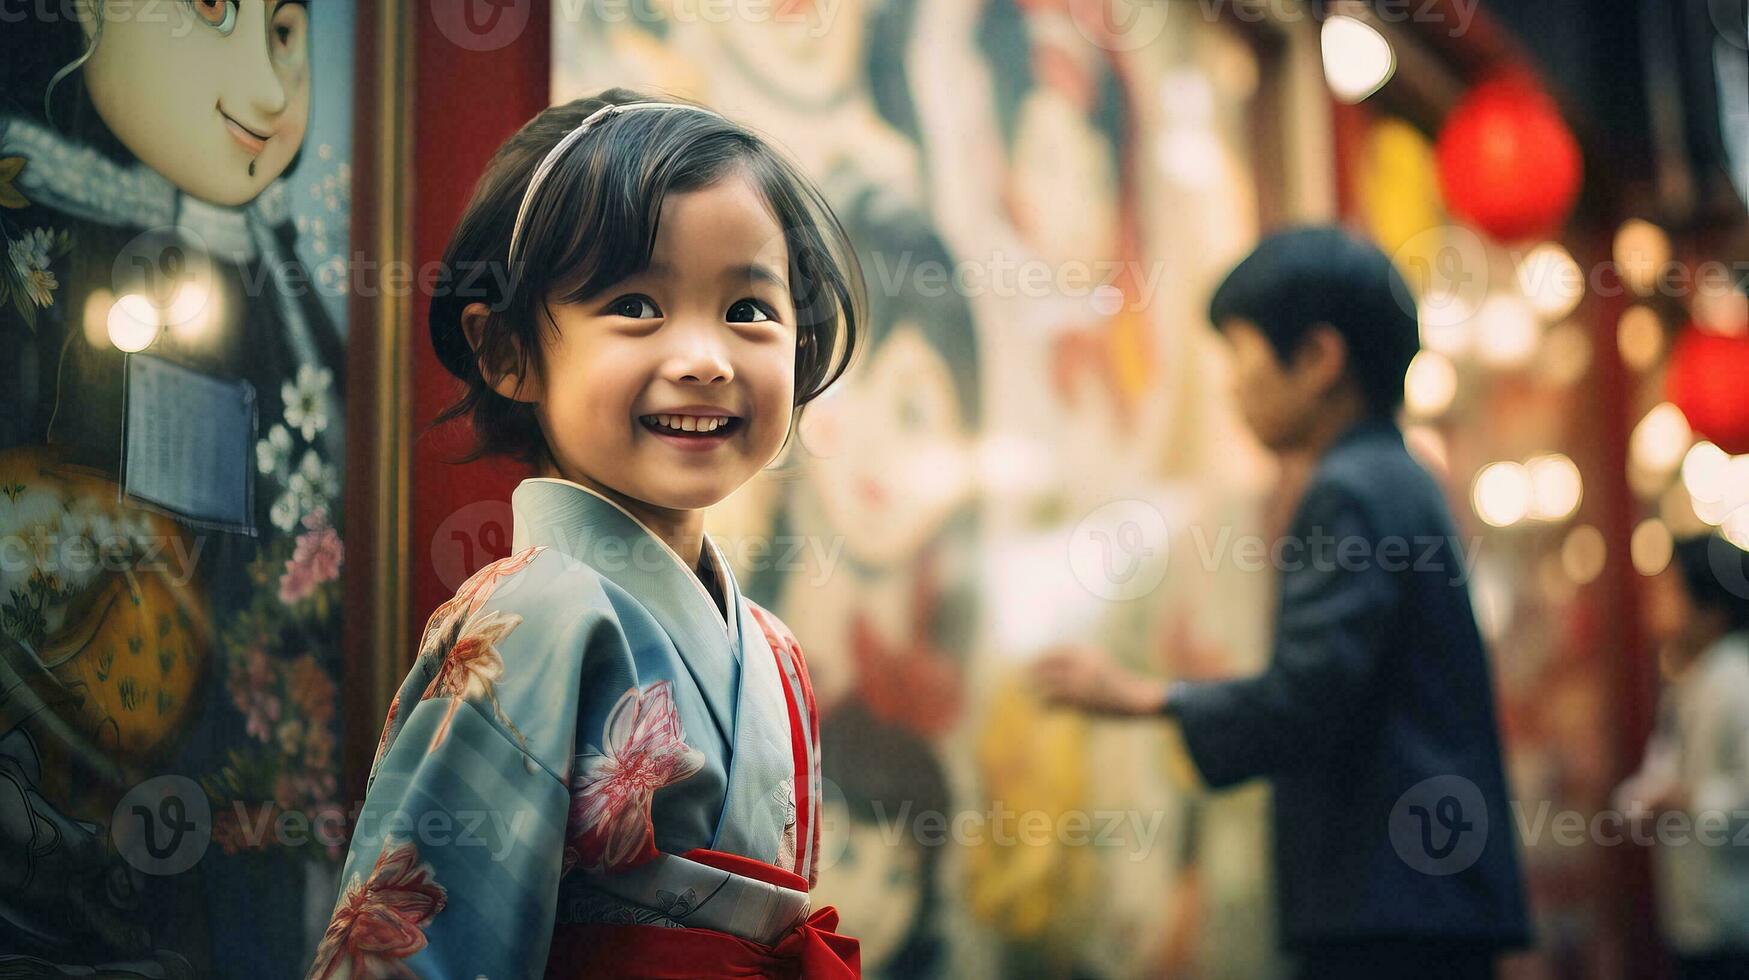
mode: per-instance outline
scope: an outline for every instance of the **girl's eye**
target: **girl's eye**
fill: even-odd
[[[238,6],[237,0],[188,0],[198,19],[207,26],[216,30],[223,35],[230,36],[236,25]]]
[[[728,321],[733,322],[759,322],[776,319],[760,302],[749,299],[741,299],[731,306],[728,311]]]
[[[661,312],[649,298],[641,295],[632,295],[619,298],[610,305],[608,311],[612,315],[636,319],[661,317]]]

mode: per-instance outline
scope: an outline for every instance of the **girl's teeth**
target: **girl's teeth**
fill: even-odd
[[[721,417],[701,417],[665,414],[648,417],[662,427],[678,431],[709,433],[727,424],[728,420]]]

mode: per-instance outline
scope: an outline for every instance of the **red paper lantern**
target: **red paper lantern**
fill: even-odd
[[[1683,412],[1695,432],[1733,455],[1749,454],[1749,337],[1715,335],[1690,324],[1683,332],[1672,351],[1666,375],[1667,398]]]
[[[1548,236],[1562,228],[1575,203],[1581,186],[1582,162],[1579,147],[1551,97],[1529,76],[1514,73],[1476,85],[1451,113],[1438,140],[1437,159],[1441,189],[1448,211],[1504,243]]]

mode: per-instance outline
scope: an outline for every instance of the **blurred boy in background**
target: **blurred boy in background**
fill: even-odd
[[[1101,652],[1075,648],[1047,655],[1036,667],[1036,679],[1052,702],[1106,714],[1168,717],[1182,736],[1179,772],[1218,788],[1263,776],[1273,780],[1274,865],[1282,942],[1306,978],[1469,978],[1494,976],[1497,955],[1528,938],[1516,843],[1502,766],[1490,669],[1472,609],[1456,528],[1435,480],[1409,455],[1394,417],[1402,402],[1405,371],[1420,347],[1414,295],[1385,254],[1337,227],[1287,231],[1266,240],[1228,276],[1211,301],[1210,319],[1232,345],[1237,407],[1258,439],[1277,455],[1304,454],[1318,460],[1289,531],[1272,549],[1280,593],[1270,665],[1257,677],[1207,682],[1167,682],[1134,674]]]

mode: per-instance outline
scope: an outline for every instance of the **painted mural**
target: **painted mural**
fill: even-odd
[[[41,4],[0,31],[0,391],[0,975],[167,978],[294,976],[309,957],[332,900],[339,847],[337,678],[345,521],[341,508],[345,281],[350,209],[352,6],[267,0],[99,3]]]
[[[1261,533],[1274,475],[1224,406],[1221,357],[1202,313],[1215,279],[1258,234],[1249,118],[1265,72],[1234,25],[1199,18],[1129,19],[1074,0],[805,0],[772,5],[554,4],[554,101],[624,84],[698,98],[773,136],[822,184],[859,249],[871,301],[868,341],[853,372],[805,413],[781,461],[712,514],[710,532],[753,559],[739,570],[750,596],[780,613],[806,649],[822,706],[828,811],[819,899],[839,906],[871,977],[1268,976],[1273,969],[1261,789],[1191,800],[1168,782],[1158,732],[1045,711],[1025,679],[1029,661],[1059,643],[1101,644],[1134,664],[1181,676],[1228,674],[1261,664],[1267,585],[1209,556],[1218,534]]]

